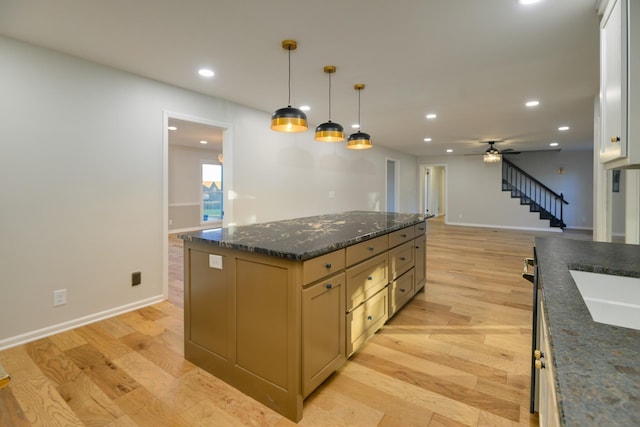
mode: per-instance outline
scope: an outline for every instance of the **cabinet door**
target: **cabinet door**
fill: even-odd
[[[302,368],[303,372],[302,385],[304,398],[317,387],[346,360],[345,317],[345,273],[340,273],[302,290],[302,315],[303,323],[302,328],[303,340],[302,351],[303,363]]]
[[[230,269],[227,257],[221,256],[222,269],[211,267],[210,256],[217,256],[188,248],[185,252],[185,268],[189,271],[188,278],[185,284],[186,316],[185,339],[223,360],[227,360],[229,356],[229,321],[228,309],[232,295],[229,286],[230,280],[228,274]]]
[[[627,156],[626,110],[626,94],[627,86],[626,82],[627,74],[626,69],[627,65],[624,17],[626,13],[626,0],[611,0],[602,18],[601,25],[601,65],[602,139],[600,153],[600,162],[606,162]]]
[[[415,292],[417,293],[424,285],[426,281],[426,237],[424,234],[414,240],[415,252]]]

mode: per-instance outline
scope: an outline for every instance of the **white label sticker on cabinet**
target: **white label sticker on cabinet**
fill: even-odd
[[[219,255],[209,254],[209,264],[210,268],[222,269],[223,268],[222,261],[222,256]]]

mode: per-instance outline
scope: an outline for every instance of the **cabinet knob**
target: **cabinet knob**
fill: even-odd
[[[407,234],[401,234],[402,239],[403,238],[406,238],[407,236]]]
[[[536,359],[535,364],[536,369],[545,369],[545,364],[541,360],[537,360]]]
[[[368,247],[369,252],[370,251],[374,251],[374,247],[373,246],[369,246],[371,247]]]
[[[400,288],[401,293],[402,292],[406,292],[407,291],[403,288]]]
[[[328,283],[325,285],[327,289],[331,289],[332,288],[332,284],[330,283]]]
[[[420,249],[420,246],[415,246],[415,249]]]
[[[620,142],[620,137],[618,136],[612,136],[610,140],[611,140],[612,143],[619,142]]]
[[[401,257],[399,258],[401,261],[405,261],[407,259],[405,257]]]
[[[332,264],[330,263],[326,263],[325,266],[325,268],[330,269],[332,266]]]
[[[374,279],[373,278],[372,276],[368,276],[367,279],[368,280],[370,281]]]
[[[373,320],[373,317],[371,316],[367,316],[367,320]]]
[[[534,355],[535,359],[540,359],[544,357],[544,355],[542,351],[538,350],[534,350]]]

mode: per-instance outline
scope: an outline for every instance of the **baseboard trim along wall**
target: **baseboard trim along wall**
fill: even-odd
[[[0,351],[23,344],[30,342],[85,325],[109,318],[147,306],[161,302],[167,299],[162,295],[156,296],[118,307],[50,326],[12,337],[6,339],[0,340]]]
[[[510,226],[501,225],[481,224],[466,223],[456,222],[450,222],[445,220],[445,225],[458,226],[474,227],[485,228],[510,229],[518,230],[535,231],[559,232],[563,232],[560,228],[552,227],[532,227]]]

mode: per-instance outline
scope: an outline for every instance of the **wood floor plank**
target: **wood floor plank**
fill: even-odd
[[[297,425],[184,359],[183,266],[182,241],[174,235],[169,237],[169,297],[167,301],[0,352],[0,362],[13,379],[0,393],[0,427],[55,426],[160,427],[227,426],[291,427],[296,425],[317,427],[358,425],[382,427],[538,426],[537,415],[529,414],[529,399],[532,285],[521,278],[523,258],[531,255],[535,235],[591,240],[588,232],[551,233],[449,226],[438,217],[427,224],[427,285],[350,359],[305,400],[303,418]]]
[[[11,389],[25,416],[30,423],[35,426],[59,427],[80,427],[84,425],[78,417],[59,394],[52,383],[46,377],[42,376],[32,377],[18,384],[12,384]]]
[[[89,377],[112,399],[117,398],[139,387],[139,384],[123,370],[114,363],[90,344],[70,349],[66,353],[83,372]]]

